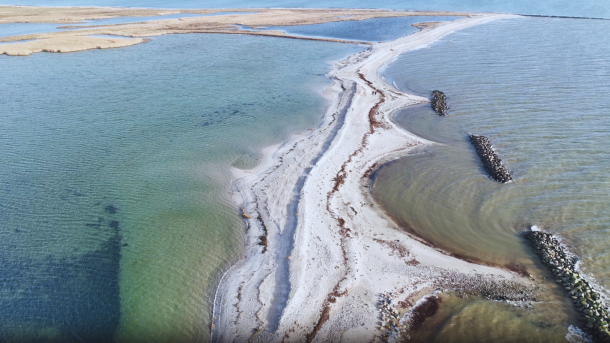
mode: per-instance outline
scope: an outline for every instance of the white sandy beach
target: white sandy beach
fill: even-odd
[[[400,92],[380,78],[380,72],[402,52],[425,47],[456,30],[514,16],[494,14],[474,14],[470,17],[440,24],[394,41],[375,44],[369,49],[336,64],[328,74],[333,83],[322,92],[329,103],[318,128],[294,137],[282,145],[269,147],[262,162],[252,170],[234,170],[236,203],[252,218],[247,219],[245,256],[227,272],[218,289],[214,310],[213,341],[261,342],[298,341],[325,341],[368,342],[395,338],[395,334],[380,329],[382,318],[377,306],[381,293],[391,293],[392,304],[403,302],[397,309],[402,316],[422,296],[432,292],[440,284],[450,284],[455,280],[474,280],[524,282],[528,280],[506,270],[473,264],[450,256],[415,239],[394,223],[374,202],[370,193],[370,175],[383,164],[425,144],[432,144],[396,126],[391,119],[393,112],[403,107],[428,101],[428,99]],[[261,244],[261,236],[266,236],[266,252]]]

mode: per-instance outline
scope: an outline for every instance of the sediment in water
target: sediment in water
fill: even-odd
[[[470,134],[470,140],[475,148],[477,153],[482,161],[487,172],[492,179],[499,182],[504,183],[511,181],[512,177],[511,173],[502,163],[501,159],[494,150],[490,139],[484,136],[474,134]]]
[[[442,92],[438,90],[433,90],[432,93],[430,102],[432,108],[438,115],[442,116],[446,116],[447,114],[448,106],[446,100],[446,95]]]
[[[580,275],[576,269],[574,259],[570,255],[566,248],[551,234],[540,231],[533,227],[533,228],[525,233],[525,237],[531,242],[535,251],[539,256],[542,262],[555,277],[557,282],[563,290],[565,295],[571,299],[575,310],[580,313],[579,317],[583,330],[590,334],[595,342],[610,342],[610,333],[609,329],[610,321],[610,313],[607,307],[601,300],[600,294],[592,289],[589,283]]]
[[[212,342],[234,341],[277,342],[286,341],[372,341],[394,335],[378,325],[380,316],[396,324],[396,311],[388,311],[394,303],[407,302],[411,294],[422,292],[426,288],[435,288],[436,280],[453,284],[465,278],[480,285],[478,278],[498,283],[511,282],[526,284],[521,277],[504,270],[472,264],[445,254],[410,238],[374,204],[367,189],[370,185],[366,175],[380,165],[402,155],[423,144],[424,140],[398,128],[391,120],[391,115],[398,109],[412,104],[425,103],[427,99],[398,91],[383,80],[378,72],[402,52],[425,46],[459,29],[511,16],[486,14],[446,23],[429,30],[389,42],[379,43],[334,65],[328,76],[333,82],[323,93],[329,102],[318,129],[293,137],[283,144],[269,149],[260,165],[249,171],[233,170],[236,185],[242,197],[238,202],[253,218],[249,218],[244,256],[220,283],[213,318],[216,322]],[[390,292],[397,296],[381,312],[375,306],[380,298],[376,295]],[[259,245],[262,222],[266,228],[267,252],[263,254]],[[346,93],[352,83],[356,89],[351,100]],[[342,122],[334,138],[334,128]],[[291,250],[284,250],[286,240]],[[294,202],[295,193],[299,196],[298,203]],[[344,108],[345,118],[340,119]]]

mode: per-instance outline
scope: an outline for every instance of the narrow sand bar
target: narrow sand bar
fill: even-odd
[[[262,163],[252,170],[234,170],[235,200],[251,218],[244,218],[247,225],[245,257],[225,274],[219,286],[215,302],[212,337],[215,342],[234,341],[270,342],[291,341],[338,341],[367,342],[398,338],[399,332],[381,330],[379,323],[383,321],[377,305],[382,295],[390,293],[394,303],[412,304],[423,295],[439,288],[487,286],[490,290],[499,285],[526,289],[530,284],[527,279],[506,270],[469,263],[439,251],[414,238],[392,221],[374,202],[370,192],[371,174],[383,164],[425,144],[432,144],[396,126],[391,119],[392,113],[403,107],[428,101],[428,99],[398,91],[380,78],[380,72],[402,52],[424,47],[457,30],[491,21],[516,16],[493,14],[472,14],[467,18],[438,24],[394,41],[374,44],[367,50],[336,63],[328,75],[333,83],[322,92],[329,104],[318,128],[293,137],[283,144],[267,148]],[[410,306],[405,306],[400,315],[408,311]],[[406,316],[399,324],[406,323]]]
[[[375,18],[415,16],[467,16],[459,12],[423,12],[362,9],[273,9],[163,10],[128,8],[90,7],[42,7],[20,6],[0,6],[0,30],[3,23],[33,23],[82,24],[85,20],[124,17],[138,17],[185,13],[202,15],[202,16],[152,20],[120,24],[104,25],[68,25],[60,26],[67,31],[1,37],[0,42],[16,42],[28,40],[35,40],[31,43],[0,44],[0,54],[15,55],[27,55],[41,51],[54,52],[70,52],[91,49],[112,48],[138,44],[148,41],[143,38],[168,34],[189,33],[209,33],[257,35],[363,44],[370,44],[369,42],[296,36],[273,30],[257,31],[240,28],[244,26],[256,28],[271,26],[285,26],[306,25],[342,21],[357,21]],[[109,40],[91,39],[90,35],[108,35],[138,38],[125,40]],[[231,14],[223,14],[217,12],[227,12]],[[217,13],[218,15],[204,16]]]
[[[390,119],[395,110],[429,100],[400,92],[386,83],[378,73],[402,52],[424,47],[457,30],[513,15],[334,9],[230,9],[225,11],[246,13],[205,17],[193,17],[124,24],[82,27],[67,31],[0,38],[0,42],[16,42],[0,45],[0,54],[25,55],[39,51],[68,52],[90,49],[119,47],[146,42],[145,37],[179,33],[211,33],[267,35],[303,39],[308,37],[292,37],[280,31],[242,31],[237,25],[252,27],[302,25],[336,21],[405,16],[461,16],[466,18],[448,22],[422,24],[423,31],[389,42],[373,44],[367,50],[336,63],[328,75],[333,83],[322,92],[329,103],[319,126],[280,145],[266,148],[263,162],[251,170],[234,170],[235,202],[244,210],[246,227],[245,256],[224,275],[217,290],[213,312],[212,339],[217,342],[232,341],[274,342],[285,341],[321,341],[340,340],[358,342],[397,338],[399,333],[380,328],[381,315],[376,305],[382,296],[407,305],[398,309],[402,316],[422,296],[437,289],[451,289],[455,287],[485,288],[488,293],[525,289],[530,281],[506,270],[473,264],[450,256],[429,246],[410,235],[391,220],[374,202],[370,193],[371,174],[383,164],[425,144],[433,144],[400,129]],[[53,8],[0,6],[0,23],[32,22],[79,23],[86,19],[189,13],[210,14],[221,10],[162,10],[95,8]],[[93,37],[88,35],[109,35],[135,37],[130,39]],[[407,323],[408,314],[400,322]]]
[[[10,56],[25,56],[39,52],[58,52],[63,53],[80,51],[94,49],[101,49],[125,47],[150,41],[150,39],[136,38],[110,38],[81,36],[74,36],[70,37],[58,37],[46,39],[30,41],[26,42],[0,45],[0,54],[6,54]]]

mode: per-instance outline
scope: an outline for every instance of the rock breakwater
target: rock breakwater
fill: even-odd
[[[502,163],[501,159],[494,150],[490,139],[481,135],[470,134],[470,140],[484,165],[486,171],[493,180],[503,183],[511,181],[512,177],[511,173]]]
[[[446,100],[446,95],[442,92],[438,90],[433,90],[435,91],[432,91],[430,103],[432,108],[437,114],[441,116],[445,116],[447,115],[448,107]]]
[[[609,329],[610,321],[610,313],[605,305],[601,300],[600,294],[592,289],[589,283],[580,275],[576,269],[574,259],[570,257],[569,253],[553,235],[537,230],[534,226],[532,229],[526,232],[525,236],[530,242],[543,263],[556,278],[556,282],[560,285],[565,295],[571,299],[575,309],[580,315],[581,326],[585,332],[589,333],[595,342],[610,342],[610,333]]]

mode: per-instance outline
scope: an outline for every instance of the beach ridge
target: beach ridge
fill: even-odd
[[[237,203],[253,218],[245,219],[247,227],[245,255],[222,280],[214,306],[212,341],[325,341],[335,339],[369,341],[379,338],[390,339],[396,332],[383,325],[377,305],[382,294],[391,294],[395,302],[415,303],[414,296],[443,283],[445,279],[486,278],[490,280],[506,280],[525,285],[526,279],[507,270],[469,263],[439,251],[413,238],[390,219],[372,199],[370,175],[384,163],[404,155],[416,147],[432,143],[409,133],[391,122],[391,114],[402,107],[429,101],[428,99],[401,92],[385,82],[379,73],[401,53],[424,47],[457,30],[499,19],[517,17],[512,15],[476,13],[467,18],[441,24],[393,41],[373,44],[370,48],[335,64],[328,75],[332,83],[322,92],[329,104],[318,128],[293,137],[284,143],[265,149],[263,161],[252,170],[234,170],[234,189]],[[403,307],[401,314],[409,310]]]

